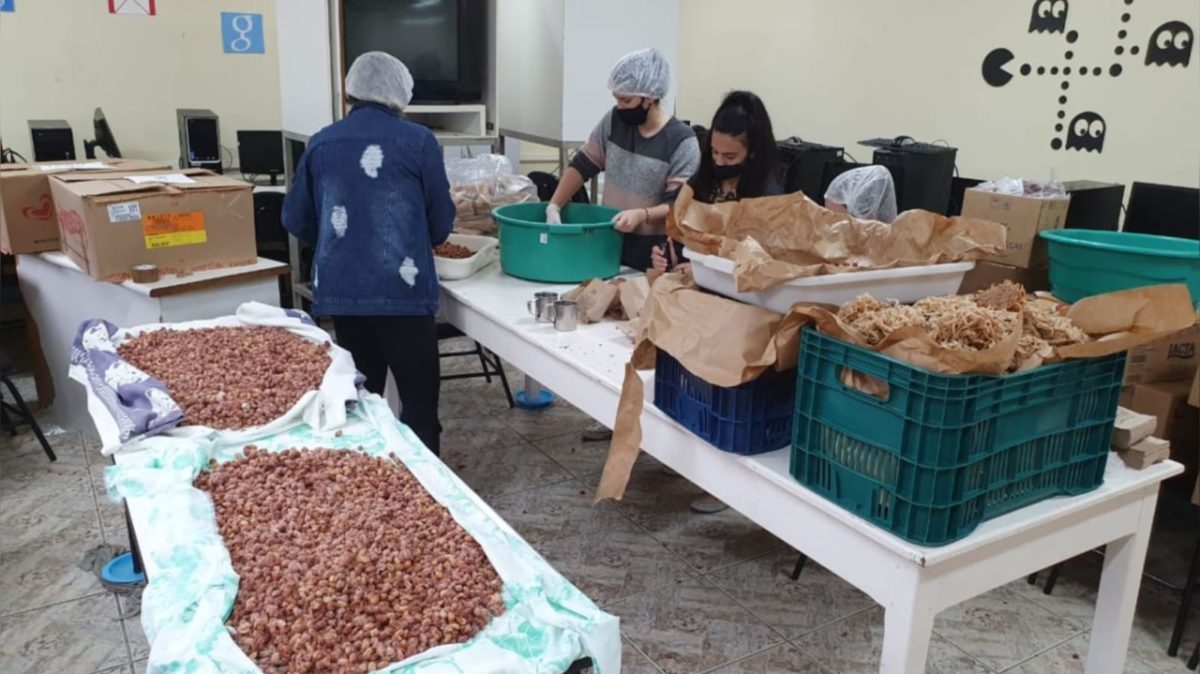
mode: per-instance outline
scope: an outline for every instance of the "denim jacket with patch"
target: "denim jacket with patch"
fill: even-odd
[[[427,128],[405,121],[385,106],[361,102],[343,119],[314,134],[303,154],[283,204],[282,221],[286,230],[315,249],[311,283],[315,300],[312,312],[317,315],[434,315],[438,309],[439,288],[431,249],[447,239],[457,213],[450,196],[441,147]]]

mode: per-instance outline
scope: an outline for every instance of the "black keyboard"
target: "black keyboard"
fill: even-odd
[[[898,138],[876,138],[859,141],[859,145],[881,148],[896,149],[917,154],[926,154],[933,155],[956,151],[957,149],[944,145],[917,142],[905,137]]]

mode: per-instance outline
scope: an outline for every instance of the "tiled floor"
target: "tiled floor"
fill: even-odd
[[[449,383],[443,388],[444,459],[569,579],[623,622],[625,673],[634,674],[711,671],[726,674],[812,673],[833,674],[877,671],[883,629],[882,612],[869,598],[811,562],[797,582],[789,579],[796,557],[787,547],[734,511],[708,516],[691,515],[686,504],[699,491],[643,455],[622,503],[591,505],[605,453],[605,443],[581,443],[578,433],[590,420],[561,402],[543,414],[508,410],[498,385],[471,381]],[[116,600],[76,564],[87,550],[102,542],[126,544],[122,511],[103,496],[101,455],[75,432],[60,432],[51,437],[60,461],[50,465],[30,436],[0,439],[0,674],[142,672],[149,651],[138,620],[119,621]],[[927,671],[960,674],[999,672],[1046,674],[1082,672],[1099,572],[1095,559],[1072,560],[1051,597],[1020,580],[943,613],[937,620]],[[1148,582],[1143,589],[1126,672],[1185,672],[1184,662],[1200,632],[1200,617],[1195,617],[1180,658],[1165,655],[1178,597]],[[1188,537],[1167,533],[1152,545],[1150,568],[1174,580],[1185,571],[1190,551]]]

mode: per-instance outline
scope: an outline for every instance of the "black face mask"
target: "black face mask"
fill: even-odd
[[[724,165],[713,165],[713,176],[718,180],[728,180],[740,176],[746,168],[745,161],[736,164]]]
[[[648,118],[649,110],[640,103],[636,107],[623,109],[614,106],[614,114],[626,124],[635,127],[645,123]]]

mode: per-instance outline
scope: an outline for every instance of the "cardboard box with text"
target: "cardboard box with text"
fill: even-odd
[[[166,275],[253,264],[257,261],[251,184],[194,168],[170,173],[97,176],[73,174],[52,178],[51,186],[62,242],[62,250],[85,272],[97,280],[120,281],[128,279],[133,265],[154,264]]]
[[[972,188],[966,190],[961,216],[979,218],[1003,224],[1007,230],[1007,255],[983,257],[986,260],[1021,268],[1044,268],[1048,266],[1045,244],[1037,234],[1042,230],[1059,229],[1064,226],[1069,205],[1069,197],[1057,198],[1036,198],[1001,194]]]
[[[159,170],[169,168],[161,163],[134,159],[106,159],[100,160],[43,162],[24,164],[0,164],[0,251],[10,254],[28,254],[59,250],[59,235],[49,183],[49,176],[90,171],[97,175],[121,171]]]
[[[1192,379],[1200,363],[1200,356],[1197,352],[1200,347],[1200,323],[1189,328],[1179,332],[1131,349],[1128,354],[1124,383],[1129,384],[1151,383]]]

